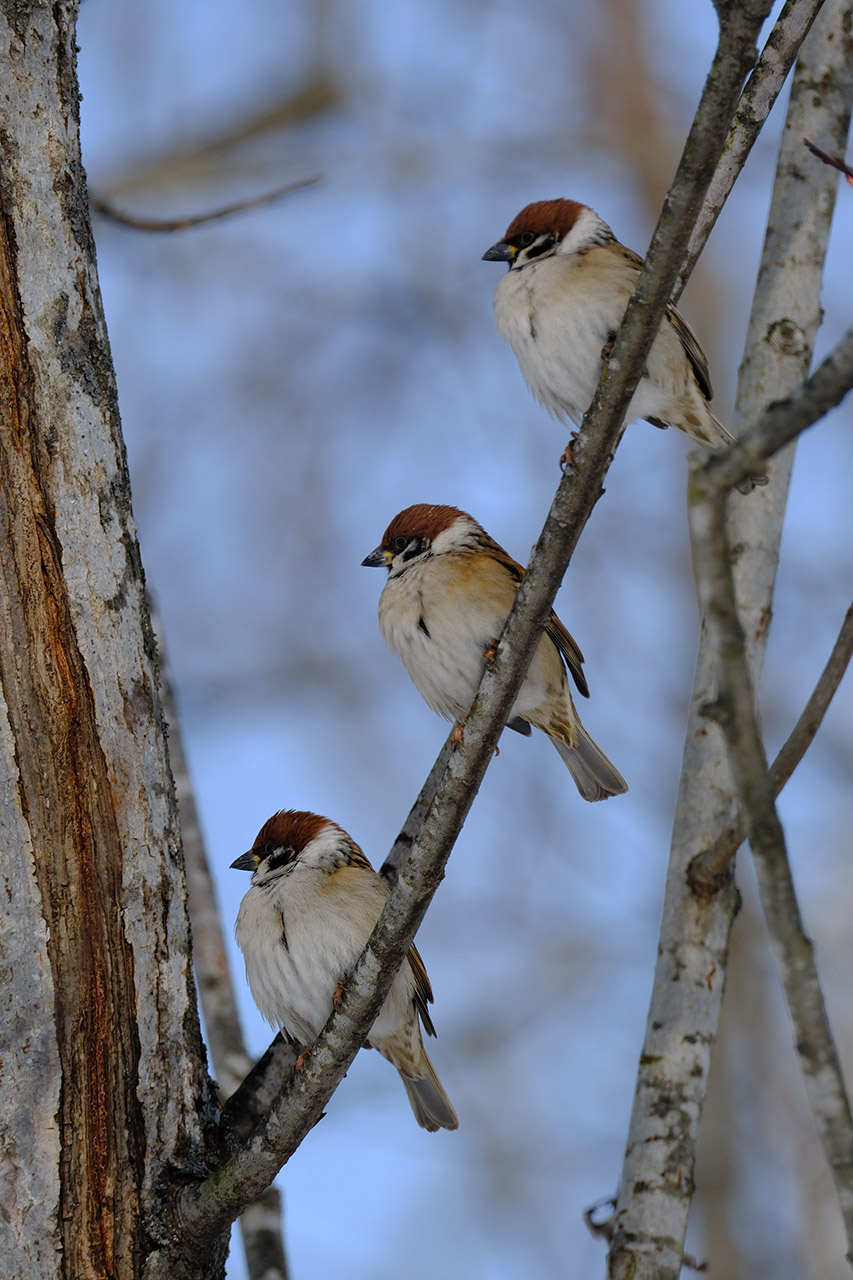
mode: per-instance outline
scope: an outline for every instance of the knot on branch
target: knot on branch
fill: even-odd
[[[791,318],[782,318],[771,325],[767,332],[767,340],[770,346],[781,354],[789,356],[801,356],[807,349],[807,339],[802,329]]]
[[[734,708],[730,697],[719,696],[713,700],[703,703],[699,709],[699,714],[704,718],[724,728],[731,725],[734,721]]]

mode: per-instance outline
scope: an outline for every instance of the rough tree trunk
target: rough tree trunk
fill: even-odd
[[[76,4],[0,0],[0,180],[0,692],[0,975],[0,1251],[4,1279],[133,1280],[156,1271],[160,1196],[171,1181],[206,1165],[205,1141],[214,1111],[193,991],[183,866],[157,687],[154,647],[146,607],[79,148],[75,37]],[[223,1274],[222,1241],[197,1265],[199,1277]]]

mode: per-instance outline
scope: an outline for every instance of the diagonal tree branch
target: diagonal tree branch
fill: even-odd
[[[708,642],[718,654],[719,694],[704,712],[722,727],[730,754],[757,875],[761,899],[793,1025],[795,1045],[817,1129],[835,1180],[847,1236],[848,1257],[853,1262],[853,1118],[828,1020],[810,939],[805,934],[793,883],[784,834],[775,806],[774,787],[764,751],[743,631],[739,621],[732,568],[732,549],[727,536],[725,513],[725,489],[708,474],[696,482],[698,491],[689,512],[696,580],[708,627]]]
[[[341,1002],[307,1059],[303,1073],[290,1079],[258,1128],[230,1159],[203,1183],[186,1187],[177,1196],[172,1248],[181,1252],[229,1221],[276,1173],[318,1118],[365,1036],[441,878],[454,841],[476,793],[581,530],[598,497],[610,454],[620,434],[623,415],[640,375],[643,361],[667,304],[688,238],[721,148],[744,79],[754,59],[755,38],[768,9],[767,0],[740,7],[722,38],[678,171],[650,248],[649,256],[575,450],[576,470],[565,473],[499,644],[494,665],[486,669],[465,728],[464,751],[454,752],[372,937],[349,980]]]
[[[722,489],[728,489],[750,474],[838,405],[853,387],[853,327],[851,327],[814,373],[787,399],[774,402],[766,409],[753,427],[742,435],[728,450],[707,460],[696,473],[697,483],[705,483],[703,475]]]

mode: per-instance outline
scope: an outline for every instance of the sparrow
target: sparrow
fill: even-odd
[[[453,506],[418,504],[401,511],[390,523],[379,546],[362,561],[363,566],[388,568],[388,576],[379,599],[379,628],[389,648],[403,663],[427,704],[445,718],[464,723],[487,661],[491,659],[525,571],[469,515]],[[552,610],[507,723],[510,728],[529,737],[532,725],[548,735],[568,768],[582,796],[590,802],[627,791],[626,782],[584,729],[574,708],[567,678],[567,667],[581,695],[590,696],[582,669],[583,655],[572,637]]]
[[[324,1027],[382,911],[389,891],[356,843],[341,827],[324,817],[308,811],[283,810],[274,814],[261,828],[250,850],[231,863],[232,868],[253,872],[251,884],[239,907],[234,934],[244,957],[249,988],[263,1017],[308,1051]],[[458,1118],[423,1047],[419,1019],[428,1035],[436,1035],[427,1007],[434,997],[422,959],[413,944],[370,1031],[367,1042],[398,1069],[418,1124],[429,1131],[458,1128]]]
[[[592,399],[629,300],[644,264],[640,256],[617,241],[610,228],[592,208],[573,200],[557,199],[529,204],[511,222],[504,237],[486,251],[483,260],[506,262],[509,268],[494,290],[494,312],[497,331],[511,345],[532,395],[555,417],[579,427]],[[707,360],[694,332],[671,303],[648,355],[646,367],[627,409],[626,420],[644,419],[660,428],[675,427],[712,451],[729,446],[735,439],[709,408],[712,393]],[[766,475],[750,477],[738,486],[743,493],[768,482]]]

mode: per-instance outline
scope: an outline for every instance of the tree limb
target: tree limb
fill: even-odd
[[[689,512],[696,579],[707,622],[709,641],[718,654],[719,695],[705,712],[721,726],[731,755],[735,779],[755,865],[763,907],[793,1025],[795,1045],[817,1129],[835,1181],[847,1234],[848,1256],[853,1262],[853,1121],[823,999],[812,946],[802,924],[788,858],[783,829],[776,810],[773,785],[759,728],[755,694],[749,671],[744,633],[739,621],[731,566],[733,558],[725,523],[725,489],[709,475],[703,478]]]
[[[801,715],[770,768],[770,775],[774,799],[780,794],[813,740],[853,656],[853,604],[848,609],[829,658]],[[698,895],[712,895],[727,872],[728,865],[746,836],[746,830],[740,813],[737,823],[719,834],[707,848],[693,859],[686,872],[692,889]]]
[[[803,385],[787,399],[774,402],[763,412],[757,423],[726,450],[703,461],[694,474],[694,481],[701,486],[713,480],[714,485],[727,489],[761,468],[762,464],[838,405],[853,387],[853,328],[851,326],[835,348]]]
[[[690,241],[689,248],[673,296],[679,297],[729,195],[780,92],[802,44],[825,0],[788,0],[769,35],[764,48],[744,88],[734,120]]]

